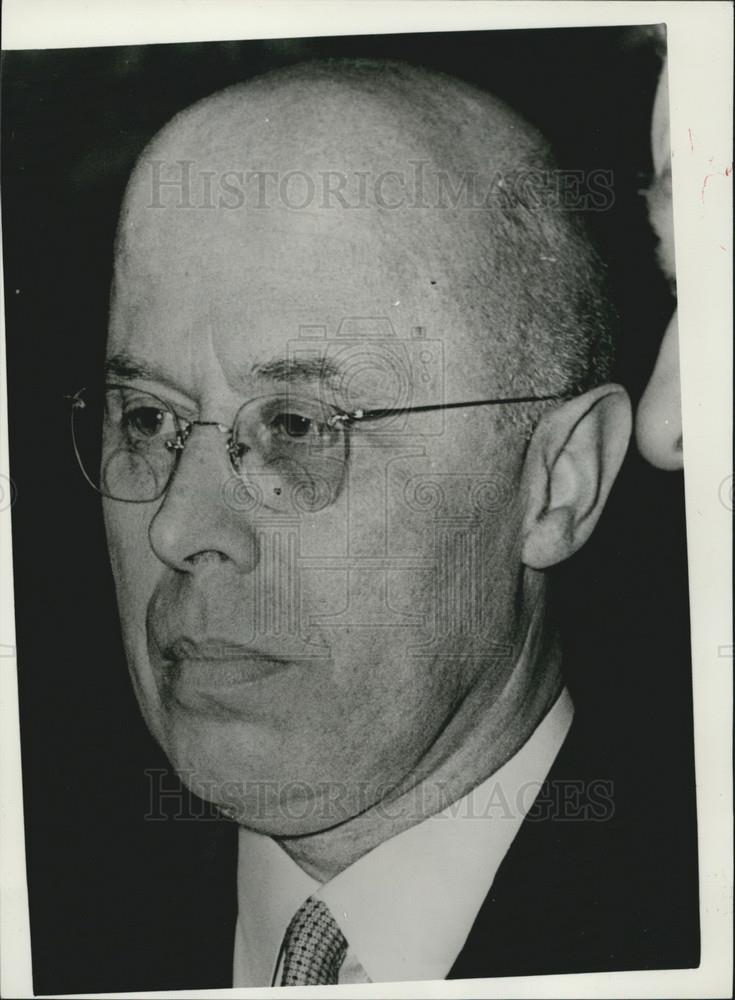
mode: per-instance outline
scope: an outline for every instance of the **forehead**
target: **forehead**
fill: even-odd
[[[466,319],[454,295],[456,261],[450,266],[436,247],[421,238],[421,226],[392,217],[387,223],[369,212],[349,216],[344,212],[291,212],[277,205],[260,212],[197,211],[144,209],[126,222],[118,248],[108,354],[129,353],[168,373],[170,380],[192,394],[218,372],[242,390],[254,369],[278,358],[289,358],[304,351],[341,350],[346,341],[352,369],[361,344],[372,370],[376,356],[420,335],[442,343],[442,353],[459,347]]]

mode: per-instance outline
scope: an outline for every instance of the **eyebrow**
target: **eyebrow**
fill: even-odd
[[[342,372],[338,365],[328,358],[315,355],[311,356],[306,355],[298,358],[277,357],[253,366],[250,373],[257,378],[276,382],[319,381],[325,382],[340,377]],[[115,354],[106,360],[104,372],[106,378],[135,379],[148,379],[170,384],[169,379],[164,372],[143,360],[123,351]]]
[[[255,377],[277,382],[304,381],[327,381],[341,376],[342,372],[338,365],[331,359],[316,355],[306,355],[296,358],[274,358],[264,363],[253,366],[251,372]]]
[[[106,360],[104,370],[105,377],[129,379],[139,378],[144,379],[157,379],[164,381],[161,377],[161,373],[143,361],[132,356],[125,352],[119,352]]]

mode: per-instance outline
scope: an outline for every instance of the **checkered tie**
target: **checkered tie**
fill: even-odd
[[[348,944],[326,904],[312,896],[308,898],[293,917],[285,934],[283,969],[280,985],[337,985],[339,972],[347,950]]]

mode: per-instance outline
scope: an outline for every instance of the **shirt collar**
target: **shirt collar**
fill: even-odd
[[[358,960],[373,982],[445,979],[461,949],[505,855],[519,829],[564,740],[572,721],[573,705],[566,689],[522,748],[495,773],[457,802],[378,846],[324,885],[309,877],[272,838],[241,828],[239,836],[238,883],[239,914],[236,934],[234,985],[270,985],[277,964],[281,942],[293,914],[312,893],[327,904]]]
[[[238,914],[235,945],[233,986],[270,986],[275,971],[284,934],[292,917],[307,898],[319,889],[320,884],[304,872],[272,838],[241,827],[239,832],[237,879]]]

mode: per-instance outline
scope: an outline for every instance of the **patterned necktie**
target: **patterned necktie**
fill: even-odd
[[[307,899],[292,919],[284,937],[284,951],[283,970],[280,985],[337,985],[339,972],[348,947],[347,942],[326,904],[312,896]]]

